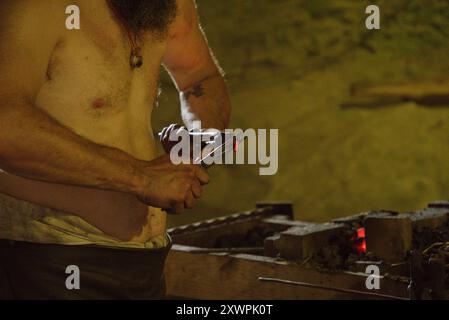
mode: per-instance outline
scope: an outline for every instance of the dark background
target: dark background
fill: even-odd
[[[342,109],[340,104],[349,98],[351,85],[368,83],[381,84],[449,77],[449,1],[423,0],[366,1],[356,0],[236,0],[218,1],[197,0],[200,18],[214,52],[226,73],[233,104],[232,128],[279,128],[279,170],[276,176],[258,176],[258,166],[218,166],[211,169],[212,180],[200,205],[193,212],[170,218],[170,225],[180,224],[253,208],[255,202],[261,200],[289,200],[294,201],[296,220],[320,221],[373,209],[411,210],[420,208],[432,200],[449,198],[449,106],[427,107],[410,102],[372,108]],[[163,81],[163,92],[153,122],[155,133],[170,122],[179,121],[179,105],[176,92],[165,74]],[[365,7],[370,4],[378,4],[381,10],[381,30],[368,31],[365,27]]]

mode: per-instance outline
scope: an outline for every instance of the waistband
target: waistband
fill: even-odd
[[[125,242],[108,235],[104,233],[78,216],[69,213],[56,210],[18,199],[0,192],[0,239],[19,241],[31,243],[68,245],[92,245],[106,247],[145,249],[164,248],[170,243],[169,237],[165,234],[149,239],[146,243],[134,242]]]

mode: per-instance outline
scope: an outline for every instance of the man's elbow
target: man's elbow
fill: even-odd
[[[201,83],[212,80],[224,80],[223,75],[219,69],[214,66],[198,64],[194,66],[190,67],[182,72],[177,72],[173,73],[175,82],[179,91],[181,92],[185,92],[191,89],[195,86]]]

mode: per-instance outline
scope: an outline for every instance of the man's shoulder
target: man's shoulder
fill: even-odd
[[[64,31],[66,15],[66,5],[70,1],[60,0],[47,0],[43,1],[29,0],[0,0],[0,25],[1,37],[11,38],[10,40],[24,41],[33,38],[37,41],[40,37],[50,38],[53,37],[59,37]]]
[[[194,27],[197,22],[197,15],[196,0],[177,0],[177,15],[170,28],[169,37],[177,37],[183,34],[187,33]]]
[[[27,0],[1,0],[0,3],[1,19],[7,21],[12,21],[31,23],[39,27],[45,24],[50,24],[53,22],[57,22],[65,19],[65,11],[70,2],[65,0],[47,0],[43,1]]]

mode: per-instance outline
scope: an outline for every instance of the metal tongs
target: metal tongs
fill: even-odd
[[[207,169],[213,165],[213,163],[206,163],[206,160],[214,157],[220,154],[224,157],[228,152],[232,152],[236,153],[239,145],[245,138],[245,136],[241,137],[238,136],[232,132],[228,131],[211,130],[207,131],[199,131],[191,130],[189,133],[192,147],[197,138],[194,137],[200,137],[201,147],[201,155],[193,159],[193,163],[198,164]],[[208,148],[208,152],[205,155],[203,152],[206,147]],[[207,141],[203,141],[203,136],[208,136]],[[161,134],[159,132],[159,137]]]

